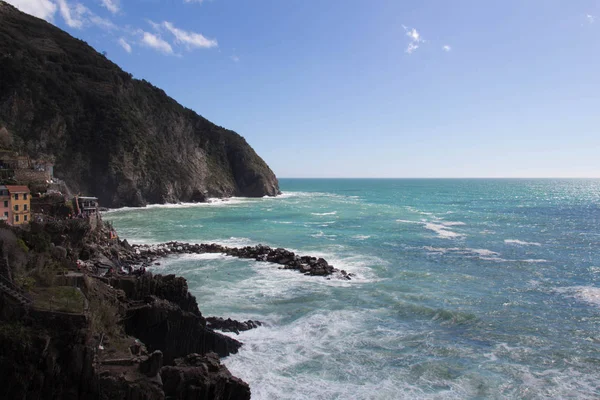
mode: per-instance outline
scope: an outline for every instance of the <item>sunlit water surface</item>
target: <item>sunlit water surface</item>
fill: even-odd
[[[187,255],[163,259],[161,265],[151,268],[156,273],[174,273],[186,277],[204,315],[263,320],[265,326],[233,336],[245,343],[240,352],[223,360],[233,374],[249,382],[254,399],[301,399],[595,398],[600,397],[600,180],[310,180],[281,180],[282,197],[255,199],[238,198],[199,205],[185,204],[110,211],[104,217],[113,222],[121,237],[135,243],[154,243],[176,240],[190,242],[215,242],[236,246],[263,244],[327,258],[332,265],[357,275],[352,281],[305,276],[295,271],[279,270],[276,265],[216,255]]]

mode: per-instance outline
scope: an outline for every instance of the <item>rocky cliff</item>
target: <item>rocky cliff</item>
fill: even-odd
[[[224,329],[231,325],[254,328],[237,321],[217,319],[220,323],[213,328],[202,315],[195,298],[189,293],[186,279],[170,275],[164,276],[145,273],[103,275],[104,265],[109,262],[114,270],[131,247],[110,237],[111,227],[81,219],[32,224],[26,229],[8,227],[0,224],[0,374],[2,385],[0,398],[15,399],[113,399],[136,400],[193,399],[250,399],[249,385],[232,375],[218,358],[237,352],[243,344],[213,329]],[[82,257],[92,257],[85,262],[75,262]]]
[[[277,179],[269,167],[239,134],[216,125],[181,105],[148,82],[136,79],[86,44],[47,22],[23,13],[0,0],[0,127],[5,126],[15,137],[15,145],[29,156],[52,155],[56,158],[55,175],[63,179],[74,191],[99,196],[102,204],[112,207],[183,201],[202,201],[209,197],[276,195],[279,191]]]

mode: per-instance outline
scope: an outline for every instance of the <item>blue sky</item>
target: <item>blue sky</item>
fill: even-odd
[[[217,124],[238,131],[281,177],[600,177],[600,0],[427,1],[281,0],[260,1],[206,0],[7,0],[20,9],[47,20],[102,51],[125,70],[164,89],[171,97]]]

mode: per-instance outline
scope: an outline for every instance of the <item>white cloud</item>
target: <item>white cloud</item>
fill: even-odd
[[[449,52],[452,50],[451,46],[447,45],[444,45],[442,48],[444,51]]]
[[[588,23],[593,24],[595,21],[596,17],[590,14],[588,14],[587,13],[586,18],[588,22]]]
[[[201,34],[189,31],[185,31],[175,27],[172,23],[165,21],[162,24],[162,26],[175,36],[176,42],[186,45],[188,49],[193,48],[207,48],[218,47],[218,44],[216,40],[207,38]]]
[[[56,4],[49,0],[5,0],[10,4],[11,4],[20,10],[26,13],[46,20],[52,22],[55,13],[57,9]]]
[[[121,37],[118,41],[118,42],[128,54],[132,52],[132,48],[130,44],[123,38]]]
[[[172,54],[173,50],[170,44],[158,36],[151,33],[142,31],[143,36],[142,39],[142,44],[155,49],[165,54]]]
[[[100,28],[107,30],[118,30],[119,28],[111,21],[107,19],[98,16],[90,12],[89,21],[90,23],[99,27]]]
[[[240,58],[238,56],[234,55],[230,56],[230,59],[235,62],[236,62],[236,63],[240,61]]]
[[[204,0],[184,0],[185,3],[199,3],[199,4],[203,3]]]
[[[419,48],[419,45],[418,45],[413,42],[411,42],[407,47],[405,51],[407,52],[405,53],[411,54]]]
[[[69,5],[66,0],[57,0],[58,2],[59,10],[65,22],[69,27],[76,28],[80,28],[83,27],[85,15],[90,12],[86,7],[79,3],[77,3],[73,6]]]
[[[402,24],[403,29],[404,29],[406,34],[410,39],[409,43],[405,51],[406,53],[411,54],[418,49],[420,44],[425,42],[425,41],[421,36],[419,32],[414,28],[409,28],[403,25]]]
[[[111,13],[115,14],[116,13],[120,10],[120,4],[119,0],[101,0],[104,7],[108,9]]]

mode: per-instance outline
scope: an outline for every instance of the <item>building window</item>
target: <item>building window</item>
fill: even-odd
[[[10,214],[8,212],[4,212],[4,216],[8,218],[8,214]]]
[[[28,216],[26,215],[24,215],[24,221],[27,221],[28,220]]]
[[[23,208],[26,212],[28,208],[28,205],[26,204],[24,204],[24,208]]]
[[[27,200],[27,194],[25,194],[27,193],[23,194],[23,200]]]
[[[15,211],[19,211],[19,205],[17,204],[18,205],[14,205],[14,209]]]
[[[6,199],[4,202],[4,207],[6,208],[10,207],[9,206],[8,202],[9,203]]]
[[[15,222],[19,222],[19,215],[15,215]]]
[[[14,194],[14,199],[17,200],[19,199],[18,194]]]

